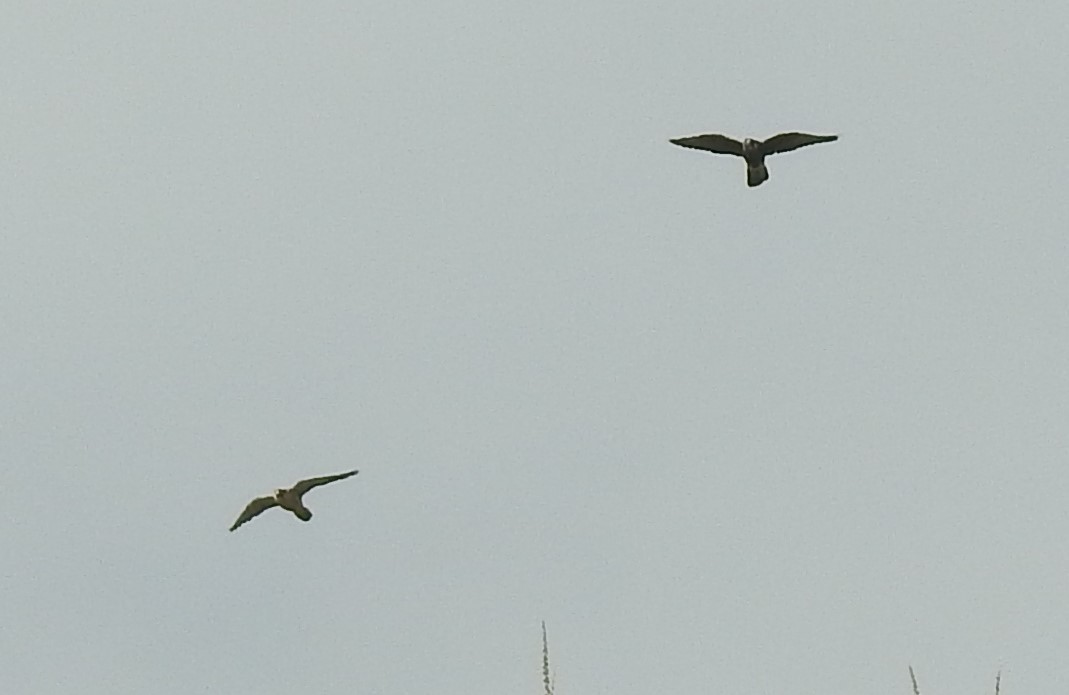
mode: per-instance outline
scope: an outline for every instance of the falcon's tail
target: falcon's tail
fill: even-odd
[[[312,512],[307,508],[302,506],[301,508],[293,510],[293,512],[297,517],[303,521],[310,521],[312,517]]]
[[[764,162],[756,165],[748,165],[747,170],[747,180],[748,186],[753,187],[758,186],[769,178],[769,174]]]

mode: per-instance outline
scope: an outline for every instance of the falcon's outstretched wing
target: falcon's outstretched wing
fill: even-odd
[[[314,478],[300,481],[293,486],[292,490],[296,495],[301,496],[313,488],[350,477],[357,474],[358,470],[354,470],[344,473]]]
[[[778,134],[771,137],[763,142],[761,147],[763,154],[767,155],[786,152],[809,145],[834,141],[838,139],[837,135],[822,136],[796,132]]]
[[[233,531],[256,516],[269,509],[278,505],[277,501],[271,496],[257,498],[250,502],[229,530]]]
[[[743,152],[743,147],[741,142],[719,134],[705,134],[675,139],[671,139],[670,142],[680,146],[723,154],[742,156]]]

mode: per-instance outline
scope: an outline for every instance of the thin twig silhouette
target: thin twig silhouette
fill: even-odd
[[[543,660],[543,680],[545,691],[545,695],[554,695],[553,688],[553,682],[550,673],[548,645],[546,626],[544,621],[542,621]]]

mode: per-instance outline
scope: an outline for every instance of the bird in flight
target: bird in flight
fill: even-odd
[[[795,132],[774,135],[763,142],[748,138],[741,142],[719,134],[705,134],[669,140],[674,144],[689,148],[709,151],[713,153],[735,155],[745,159],[747,166],[747,182],[750,187],[758,186],[770,177],[763,159],[768,155],[792,151],[798,148],[814,144],[834,141],[838,139],[837,135],[817,135]]]
[[[233,531],[242,525],[268,509],[278,506],[291,512],[303,521],[309,521],[312,517],[312,512],[302,503],[302,496],[313,488],[347,478],[357,474],[357,469],[348,472],[303,480],[298,482],[289,489],[276,489],[272,495],[256,498],[248,504],[229,530]]]

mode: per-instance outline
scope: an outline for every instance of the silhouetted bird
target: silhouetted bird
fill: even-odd
[[[765,157],[772,154],[787,152],[802,147],[814,144],[834,141],[838,139],[837,135],[822,136],[795,132],[776,135],[763,142],[748,138],[741,142],[719,134],[705,134],[669,140],[674,144],[690,148],[709,151],[714,153],[734,155],[744,158],[747,164],[747,182],[750,187],[758,186],[770,177],[764,162]]]
[[[312,512],[302,503],[302,496],[313,488],[350,477],[357,474],[357,469],[349,472],[299,481],[291,489],[276,489],[273,495],[256,498],[250,502],[229,530],[233,531],[243,524],[270,508],[278,506],[291,512],[303,521],[309,521],[312,517]]]

